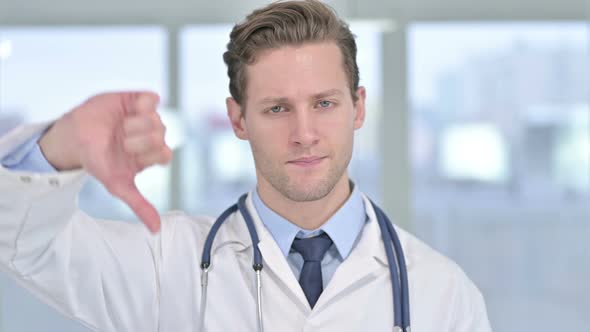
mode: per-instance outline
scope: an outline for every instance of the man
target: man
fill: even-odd
[[[172,154],[164,142],[164,128],[156,112],[157,96],[150,92],[133,93],[112,93],[95,96],[51,124],[20,127],[0,139],[0,158],[4,166],[0,171],[0,262],[29,289],[63,313],[98,331],[257,331],[257,279],[252,271],[252,241],[242,215],[234,211],[220,229],[213,244],[212,261],[207,280],[202,278],[200,265],[204,242],[214,219],[209,217],[191,217],[177,211],[161,216],[140,194],[134,184],[134,175],[153,164],[170,162]],[[265,331],[392,331],[394,323],[391,280],[381,235],[371,203],[349,179],[347,169],[352,153],[354,131],[362,127],[365,115],[365,89],[359,85],[355,41],[348,28],[329,8],[315,0],[274,3],[253,13],[233,29],[224,59],[228,67],[231,97],[226,99],[228,115],[237,138],[249,141],[256,164],[257,186],[245,200],[260,239],[256,245],[263,256],[262,285],[262,320]],[[484,302],[478,290],[455,264],[432,250],[412,236],[398,229],[407,262],[412,331],[490,332]],[[126,202],[150,230],[131,224],[93,219],[76,208],[76,198],[86,173],[96,177],[112,194]],[[324,247],[317,258],[305,258],[312,240]],[[207,297],[201,287],[208,280]]]

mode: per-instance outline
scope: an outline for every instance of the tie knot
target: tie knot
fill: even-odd
[[[297,252],[301,254],[305,262],[316,261],[321,261],[325,254],[332,244],[332,240],[330,238],[326,233],[322,233],[321,235],[309,238],[299,239],[295,239],[291,247]]]

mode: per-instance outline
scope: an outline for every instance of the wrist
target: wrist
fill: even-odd
[[[67,125],[64,125],[67,115],[54,122],[52,125],[38,141],[38,144],[43,155],[48,162],[58,171],[63,171],[77,169],[82,167],[76,152],[77,150],[73,145],[74,139],[66,131]]]

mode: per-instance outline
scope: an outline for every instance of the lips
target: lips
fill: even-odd
[[[313,166],[318,164],[325,159],[325,157],[312,156],[308,157],[304,157],[292,160],[287,163],[292,164],[300,166]]]

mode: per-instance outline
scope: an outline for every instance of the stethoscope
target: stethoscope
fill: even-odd
[[[371,201],[380,228],[388,262],[391,277],[394,321],[394,332],[410,332],[409,296],[407,270],[403,252],[398,235],[389,219],[379,207]],[[207,301],[208,272],[211,266],[211,250],[214,239],[221,226],[231,214],[239,210],[245,222],[253,244],[253,268],[256,277],[257,327],[257,332],[263,332],[261,296],[261,272],[263,268],[262,256],[258,247],[259,239],[253,220],[246,206],[246,193],[239,198],[238,202],[223,212],[214,223],[205,241],[202,257],[201,268],[201,282],[202,290],[200,314],[200,331],[204,331],[204,325]]]

